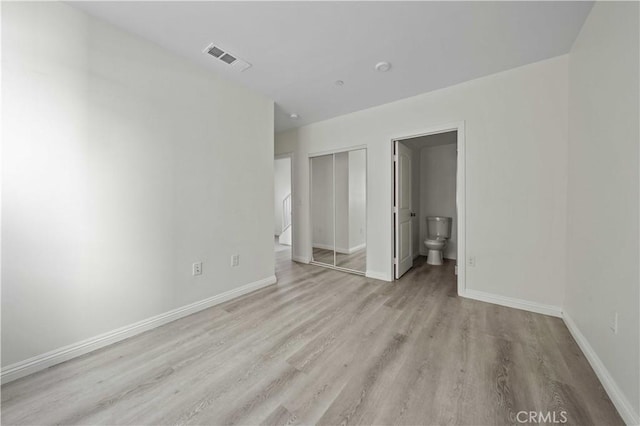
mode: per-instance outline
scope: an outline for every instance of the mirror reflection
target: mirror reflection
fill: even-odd
[[[312,237],[313,261],[334,266],[335,264],[334,245],[334,211],[333,166],[334,156],[332,154],[311,158],[311,203]]]
[[[314,157],[311,158],[311,208],[313,261],[319,263],[364,273],[366,269],[366,149],[361,149]]]
[[[345,268],[365,272],[366,266],[366,236],[365,232],[366,226],[366,151],[364,149],[335,154],[335,184],[336,214],[335,218],[336,228],[336,265]]]

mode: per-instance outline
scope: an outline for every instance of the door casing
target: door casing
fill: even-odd
[[[456,197],[458,246],[457,251],[457,291],[459,295],[463,296],[466,290],[466,266],[467,262],[466,249],[466,154],[465,131],[465,121],[426,127],[415,132],[392,138],[389,147],[391,169],[391,222],[389,239],[391,247],[391,276],[395,281],[395,243],[396,223],[394,214],[395,206],[395,164],[394,152],[395,142],[413,138],[455,131],[457,132],[457,144]]]

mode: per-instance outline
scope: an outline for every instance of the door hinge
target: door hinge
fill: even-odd
[[[393,158],[394,162],[397,162],[398,160],[398,155],[396,154],[394,154]]]

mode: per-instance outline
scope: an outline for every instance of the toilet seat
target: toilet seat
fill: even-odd
[[[439,249],[443,248],[446,242],[446,240],[442,238],[430,239],[429,238],[424,241],[424,243],[428,248]]]
[[[436,237],[434,238],[427,238],[424,243],[428,250],[427,263],[431,265],[443,265],[443,250],[446,244],[446,238]]]

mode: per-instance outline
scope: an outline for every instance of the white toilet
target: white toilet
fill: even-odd
[[[431,265],[443,265],[443,250],[449,237],[450,237],[452,220],[450,217],[430,216],[426,218],[427,222],[427,238],[424,243],[428,250],[427,263]]]

